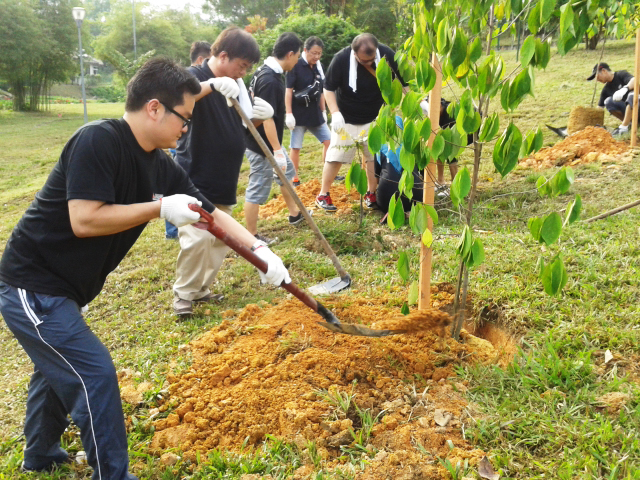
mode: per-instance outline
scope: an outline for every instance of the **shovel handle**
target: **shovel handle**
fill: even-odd
[[[238,241],[237,239],[230,235],[215,223],[212,215],[197,205],[192,204],[188,207],[195,212],[199,213],[202,219],[206,221],[208,231],[252,264],[262,272],[266,273],[268,269],[267,263],[259,257],[247,247]],[[319,311],[318,302],[292,282],[287,284],[283,281],[280,286],[289,292],[317,313],[322,315]]]

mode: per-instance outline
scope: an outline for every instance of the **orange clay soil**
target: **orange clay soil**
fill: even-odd
[[[521,165],[536,168],[547,168],[564,165],[571,166],[584,163],[613,161],[615,157],[629,150],[629,145],[623,142],[614,140],[610,133],[601,127],[586,127],[586,128],[564,139],[551,147],[543,148],[532,156],[524,159],[520,163]]]
[[[239,312],[228,311],[222,323],[192,342],[193,364],[186,374],[168,377],[170,396],[160,410],[169,415],[154,422],[156,428],[151,447],[154,454],[178,447],[190,461],[216,447],[233,451],[259,446],[268,434],[295,443],[304,453],[312,440],[325,463],[325,468],[345,468],[343,450],[355,446],[350,429],[358,432],[363,425],[356,409],[368,410],[378,419],[365,446],[372,453],[367,468],[356,473],[357,479],[447,478],[438,458],[448,458],[453,464],[468,459],[473,466],[485,455],[464,439],[462,425],[472,423],[470,416],[478,419],[478,413],[464,399],[465,384],[454,380],[454,366],[478,363],[495,363],[501,354],[487,341],[474,337],[463,330],[463,344],[440,336],[451,317],[438,310],[451,305],[453,286],[445,284],[432,287],[432,310],[415,311],[407,317],[398,316],[398,294],[382,295],[376,298],[334,297],[322,301],[342,322],[362,324],[376,328],[406,328],[414,333],[378,338],[366,338],[335,334],[316,324],[322,319],[296,299],[284,300],[276,305],[248,305]],[[351,407],[346,413],[329,404],[328,395],[335,395],[354,395]],[[296,478],[304,478],[314,470],[309,457]],[[450,417],[444,425],[442,417]]]
[[[330,192],[333,203],[337,208],[336,214],[342,214],[349,213],[354,205],[359,204],[360,196],[354,188],[351,189],[351,193],[347,193],[344,183],[332,183]],[[321,210],[315,204],[315,200],[321,186],[318,179],[313,179],[298,186],[294,189],[304,205],[315,210]],[[264,219],[277,215],[286,209],[286,205],[281,195],[279,195],[260,207],[260,217]]]

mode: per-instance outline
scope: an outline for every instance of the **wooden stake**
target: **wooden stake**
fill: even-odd
[[[637,143],[638,112],[638,93],[640,90],[638,84],[640,77],[640,28],[639,28],[636,35],[635,56],[635,73],[634,77],[635,79],[633,101],[631,135],[630,146],[635,147]]]
[[[436,72],[436,78],[435,85],[429,96],[429,115],[432,131],[428,141],[428,146],[432,147],[435,137],[435,133],[439,128],[440,109],[442,82],[442,74],[439,62],[435,53],[432,53],[432,65]],[[418,309],[430,308],[430,286],[432,263],[432,249],[426,247],[421,241],[419,292]],[[434,189],[436,176],[437,174],[435,161],[431,161],[424,170],[423,200],[424,204],[433,206],[435,194]],[[433,221],[429,215],[428,222],[428,227],[433,233]]]

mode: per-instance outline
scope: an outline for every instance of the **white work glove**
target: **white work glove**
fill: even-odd
[[[324,121],[324,123],[327,123],[328,119],[327,121],[327,114],[325,109],[324,111],[323,109],[322,114]]]
[[[164,197],[160,200],[161,204],[160,218],[165,219],[174,225],[180,227],[195,223],[200,219],[200,214],[191,210],[188,204],[197,204],[198,206],[202,206],[202,202],[191,196],[183,194],[176,194],[170,196]]]
[[[345,121],[342,115],[338,110],[337,112],[333,113],[332,112],[332,117],[331,128],[334,132],[339,133],[344,130],[345,125]]]
[[[274,157],[278,166],[282,171],[286,171],[287,165],[287,160],[284,148],[281,148],[281,149],[274,151]]]
[[[285,122],[286,126],[291,130],[293,130],[294,129],[296,125],[296,121],[294,115],[291,113],[286,113]]]
[[[628,91],[628,87],[623,87],[615,92],[612,96],[613,101],[622,101],[624,96],[626,95]]]
[[[268,268],[266,274],[258,270],[262,284],[268,283],[279,287],[283,281],[286,283],[291,283],[291,279],[285,266],[280,258],[271,251],[263,241],[257,241],[251,248],[258,257],[267,263]]]
[[[423,115],[428,116],[429,114],[429,103],[427,100],[423,100],[420,102],[420,106],[422,110],[423,114]]]
[[[210,84],[211,88],[219,92],[224,96],[229,99],[238,97],[240,90],[237,81],[229,77],[218,77],[210,79]]]
[[[264,100],[259,97],[254,97],[254,103],[252,107],[252,119],[262,120],[266,120],[273,117],[274,111],[272,106],[268,102]]]

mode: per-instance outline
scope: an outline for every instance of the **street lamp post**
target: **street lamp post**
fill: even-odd
[[[84,123],[88,123],[87,109],[85,87],[83,56],[82,42],[81,35],[81,28],[85,14],[85,9],[81,7],[74,7],[72,10],[72,14],[75,21],[77,25],[78,31],[79,47],[80,65],[81,73],[82,95],[84,110]]]

